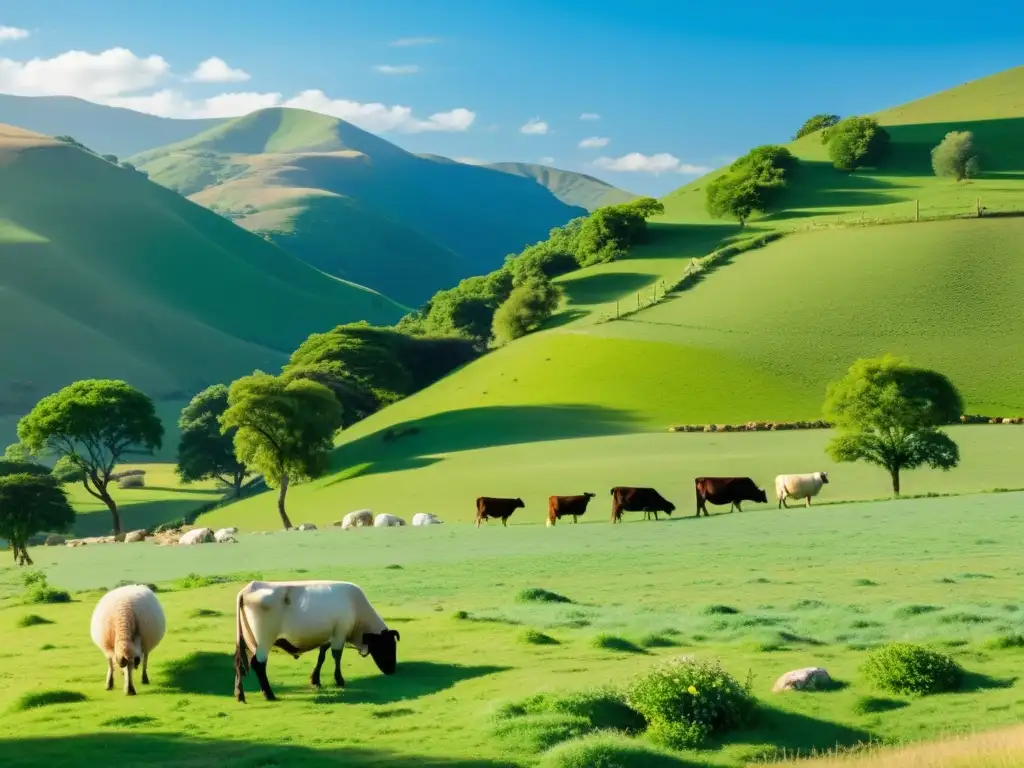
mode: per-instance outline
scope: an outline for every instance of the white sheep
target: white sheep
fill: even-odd
[[[149,685],[148,668],[149,655],[158,645],[165,634],[166,624],[164,612],[155,594],[146,585],[127,585],[112,590],[102,597],[94,610],[91,621],[91,636],[93,641],[107,657],[108,667],[106,678],[106,690],[112,690],[113,686],[115,661],[124,671],[125,689],[126,695],[136,695],[132,677],[132,670],[142,667],[141,683]]]
[[[368,509],[349,512],[343,519],[341,528],[348,529],[359,527],[371,527],[374,523],[374,519],[372,511]]]
[[[412,519],[412,526],[423,526],[439,524],[443,524],[443,521],[431,513],[416,513]]]
[[[786,498],[804,499],[807,507],[811,506],[810,499],[819,493],[823,485],[829,483],[826,471],[813,473],[784,475],[777,476],[775,480],[776,494],[779,508],[787,507]]]
[[[375,518],[373,523],[374,527],[394,527],[405,526],[405,521],[401,518],[397,516],[389,514],[378,514]]]
[[[178,541],[179,545],[192,545],[212,542],[215,540],[213,531],[209,528],[197,528],[187,532],[180,537]]]
[[[237,540],[234,535],[239,530],[235,527],[218,529],[214,534],[214,541],[218,543],[237,543]]]
[[[268,656],[274,646],[297,658],[302,654],[318,648],[318,658],[310,678],[311,685],[320,688],[320,673],[327,651],[331,651],[335,664],[334,676],[337,687],[346,685],[341,673],[341,657],[346,644],[355,648],[362,656],[371,655],[381,672],[387,675],[393,674],[396,669],[398,632],[388,628],[359,586],[348,582],[324,581],[254,582],[247,585],[238,593],[236,607],[235,697],[240,702],[245,702],[242,678],[247,674],[250,662],[264,696],[268,701],[276,698],[270,687],[266,672]]]

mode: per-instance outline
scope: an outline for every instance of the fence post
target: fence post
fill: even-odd
[[[637,305],[638,309],[640,308],[641,304],[641,295],[639,291],[637,294]]]
[[[980,218],[982,217],[982,209],[980,201],[980,195],[977,199],[976,205],[977,209],[977,217]]]
[[[920,202],[918,198],[916,201],[915,199],[915,221],[920,221],[919,214]]]
[[[616,318],[620,317],[619,316],[619,302],[620,301],[616,300]]]

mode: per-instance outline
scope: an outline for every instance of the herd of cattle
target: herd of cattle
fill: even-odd
[[[696,505],[696,516],[708,516],[707,503],[720,506],[728,504],[742,513],[742,502],[768,503],[767,494],[749,477],[699,477],[695,479]],[[623,512],[644,512],[647,520],[653,514],[656,521],[659,513],[672,514],[677,507],[653,488],[617,486],[610,490],[612,501],[611,523],[621,522]],[[829,482],[826,471],[813,473],[778,475],[775,480],[775,490],[779,508],[787,507],[787,499],[804,500],[806,506],[810,506],[810,500],[819,493],[823,485]],[[586,512],[590,500],[596,496],[589,492],[580,495],[549,497],[546,526],[554,526],[561,517],[572,516],[574,524]],[[492,518],[500,519],[504,527],[516,509],[525,508],[525,504],[521,498],[478,497],[476,501],[476,527]]]

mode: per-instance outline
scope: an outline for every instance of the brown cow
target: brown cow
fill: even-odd
[[[738,511],[742,512],[741,501],[749,501],[759,503],[767,503],[767,496],[765,490],[758,488],[752,479],[748,477],[699,477],[694,480],[695,484],[698,518],[703,510],[704,516],[709,516],[706,506],[707,501],[717,505],[730,504],[730,512],[734,506]]]
[[[663,512],[671,516],[676,506],[664,498],[654,488],[615,487],[610,490],[613,498],[612,507],[612,523],[621,522],[623,511],[645,511],[645,519],[649,519],[649,514],[653,511],[656,521],[658,512]]]
[[[587,492],[582,495],[570,496],[549,496],[549,508],[547,526],[554,526],[561,517],[571,515],[575,524],[579,515],[585,514],[590,499],[595,497],[594,493]]]
[[[521,498],[511,499],[507,498],[479,497],[476,501],[476,527],[480,528],[480,523],[490,518],[501,518],[503,526],[507,526],[507,518],[518,508],[526,508]]]

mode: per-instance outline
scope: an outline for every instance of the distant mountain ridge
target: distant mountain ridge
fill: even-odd
[[[462,278],[491,271],[508,255],[547,237],[550,229],[588,212],[584,207],[567,204],[531,175],[460,163],[446,158],[413,154],[342,120],[302,110],[275,108],[251,113],[174,144],[130,157],[150,178],[230,218],[244,228],[264,235],[323,271],[375,289],[403,303],[415,306]]]
[[[549,189],[559,199],[567,204],[582,207],[591,212],[601,207],[624,203],[638,198],[639,196],[591,176],[577,172],[567,171],[544,165],[518,162],[498,162],[484,165],[490,168],[532,179]]]

